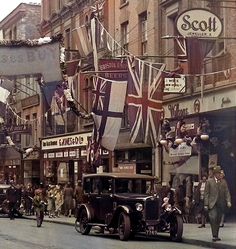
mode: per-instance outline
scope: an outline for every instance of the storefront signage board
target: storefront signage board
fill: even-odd
[[[184,37],[195,37],[208,39],[209,38],[215,38],[219,37],[223,30],[223,25],[221,20],[218,16],[206,9],[203,9],[197,8],[195,9],[190,9],[183,12],[177,17],[176,24],[177,29],[180,34]]]

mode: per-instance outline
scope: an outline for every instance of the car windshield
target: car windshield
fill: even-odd
[[[141,179],[116,179],[115,182],[115,192],[118,193],[131,193],[140,194],[144,194],[148,193],[148,189],[150,189],[151,185],[151,180]]]

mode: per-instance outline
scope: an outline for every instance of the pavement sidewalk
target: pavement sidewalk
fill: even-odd
[[[198,228],[199,224],[185,223],[184,224],[183,239],[183,243],[202,246],[211,248],[224,249],[236,249],[236,222],[225,223],[225,225],[223,228],[220,228],[219,236],[222,240],[218,242],[212,242],[212,239],[210,225],[206,223],[206,228]],[[59,218],[50,218],[46,216],[44,219],[44,222],[48,222],[67,225],[74,226],[75,222],[75,217],[68,217],[62,216]],[[35,219],[35,217],[33,216],[24,216],[24,218],[31,219]]]

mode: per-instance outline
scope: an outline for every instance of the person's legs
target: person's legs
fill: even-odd
[[[217,209],[218,208],[214,207],[213,208],[209,210],[209,219],[211,227],[212,233],[213,238],[217,238],[218,236],[217,220]]]

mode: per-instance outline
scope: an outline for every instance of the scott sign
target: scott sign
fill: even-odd
[[[179,15],[176,21],[177,30],[182,36],[189,37],[211,38],[215,38],[219,36],[221,34],[223,27],[222,22],[218,16],[217,16],[213,13],[207,10],[203,9],[192,9],[184,12]]]

